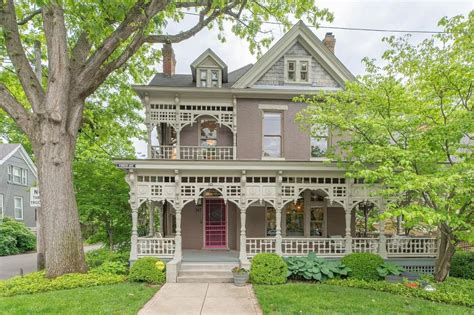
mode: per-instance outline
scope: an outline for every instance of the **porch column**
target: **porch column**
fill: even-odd
[[[251,264],[250,263],[247,257],[246,246],[246,207],[242,204],[239,206],[240,210],[240,252],[239,257],[240,263],[243,268],[247,267]]]
[[[176,159],[181,159],[180,148],[180,133],[181,129],[180,114],[180,103],[179,96],[177,95],[175,96],[176,116]]]
[[[131,241],[130,262],[131,263],[135,262],[138,258],[138,228],[137,230],[138,224],[138,207],[136,203],[131,203],[132,209],[132,228]]]
[[[280,205],[275,209],[276,221],[276,230],[275,237],[276,247],[275,252],[280,256],[282,256],[282,235],[281,231],[282,231],[281,225],[282,219],[281,221],[282,213],[282,208],[284,208]]]
[[[150,201],[149,206],[149,213],[150,217],[149,218],[149,235],[153,237],[155,233],[155,222],[154,218],[155,214],[155,206],[153,201]]]
[[[175,252],[174,259],[178,261],[181,261],[182,257],[182,246],[181,225],[181,213],[182,209],[183,208],[179,207],[175,209],[176,211],[176,225],[175,246]]]
[[[386,236],[384,235],[385,225],[385,220],[383,219],[381,219],[379,223],[379,254],[382,258],[387,259],[388,257],[386,246]],[[382,210],[381,208],[380,213],[383,214],[383,209]]]
[[[163,217],[163,203],[160,203],[158,206],[159,224],[159,232],[162,237],[164,237],[163,222],[164,218]]]
[[[345,213],[345,240],[346,244],[345,248],[346,254],[348,254],[352,253],[352,237],[351,228],[352,208],[349,203],[344,207]]]
[[[233,131],[232,129],[233,135],[233,160],[235,160],[237,159],[236,155],[237,151],[237,110],[237,103],[235,95],[233,98]]]

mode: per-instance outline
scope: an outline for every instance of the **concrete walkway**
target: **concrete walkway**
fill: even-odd
[[[227,283],[166,283],[144,307],[139,311],[138,315],[165,314],[263,314],[253,293],[251,285],[243,287],[237,287],[233,284]]]

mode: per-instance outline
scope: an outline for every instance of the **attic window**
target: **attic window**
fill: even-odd
[[[200,68],[199,70],[198,68],[199,79],[197,83],[198,88],[199,87],[221,87],[221,70],[217,69],[213,69],[205,68],[207,69]]]
[[[285,83],[311,83],[309,82],[311,63],[311,57],[292,57],[286,58],[285,56]]]

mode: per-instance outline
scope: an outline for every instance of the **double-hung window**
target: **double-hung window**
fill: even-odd
[[[13,183],[16,184],[27,185],[27,169],[25,169],[11,165],[8,168],[8,181]]]
[[[220,69],[198,68],[197,71],[198,76],[197,79],[197,86],[200,87],[210,87],[217,88],[221,86],[221,71]]]
[[[324,126],[315,126],[312,128],[311,137],[311,157],[314,158],[322,157],[326,156],[328,148],[329,139],[329,135],[328,128]]]
[[[263,117],[263,157],[274,157],[278,158],[282,156],[282,112],[264,112]]]
[[[3,220],[4,214],[4,195],[2,194],[0,194],[0,218],[2,218]]]
[[[310,81],[311,57],[285,57],[285,83],[311,83]]]
[[[19,220],[23,220],[23,197],[14,196],[14,215],[15,219]]]
[[[200,86],[203,87],[207,87],[207,70],[200,70]]]
[[[217,70],[211,70],[211,86],[214,87],[219,87],[219,71]]]

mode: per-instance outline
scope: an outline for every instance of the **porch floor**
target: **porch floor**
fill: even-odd
[[[183,250],[183,257],[182,261],[185,262],[228,262],[232,263],[239,262],[239,252],[234,250]]]

